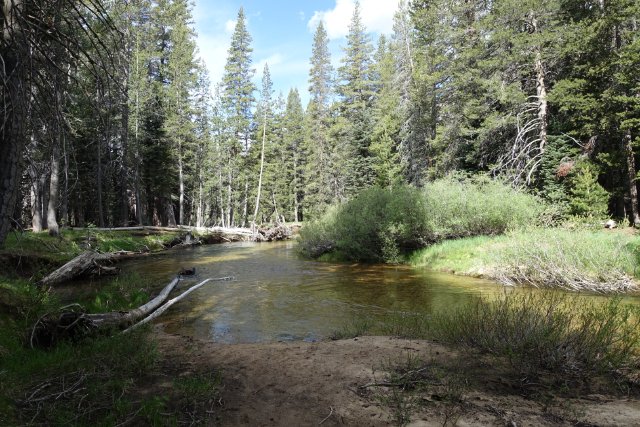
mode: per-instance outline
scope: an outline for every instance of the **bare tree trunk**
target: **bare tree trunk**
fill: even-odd
[[[58,202],[59,188],[59,149],[58,144],[54,142],[54,145],[51,156],[51,169],[50,174],[49,197],[47,209],[47,227],[50,236],[59,236],[59,227],[56,216],[56,210]]]
[[[627,130],[624,139],[624,146],[627,163],[627,171],[629,194],[631,209],[631,216],[630,221],[633,226],[640,226],[640,217],[638,203],[638,195],[636,179],[636,174],[635,157],[632,145],[632,136],[630,130]]]
[[[296,222],[300,222],[299,213],[300,208],[299,203],[299,194],[298,187],[299,187],[297,170],[298,166],[297,163],[297,159],[295,159],[294,162],[294,195],[293,193],[294,199],[294,220]]]
[[[244,187],[243,200],[242,219],[241,226],[244,227],[247,225],[248,211],[248,201],[249,181],[248,176],[245,175],[244,180]]]
[[[100,228],[105,226],[103,206],[102,177],[102,158],[101,145],[99,141],[96,143],[97,149],[97,192],[98,214],[98,222]]]
[[[227,195],[227,226],[232,228],[234,217],[233,219],[232,200],[232,169],[231,160],[229,157],[228,172]]]
[[[262,141],[261,152],[260,169],[255,208],[253,218],[253,224],[255,227],[260,202],[262,182],[264,165],[265,144],[266,138],[266,134],[267,118],[266,109],[265,109],[263,129]]]
[[[40,232],[44,229],[43,212],[44,175],[40,170],[35,158],[35,154],[38,150],[36,137],[32,134],[30,138],[31,140],[27,151],[28,163],[29,163],[27,171],[30,179],[30,194],[31,216],[32,230],[35,232]]]
[[[178,165],[179,187],[179,224],[184,225],[184,187],[185,189],[184,181],[184,177],[182,151],[182,145],[180,141],[178,143]]]
[[[176,227],[177,225],[174,211],[172,202],[171,201],[170,197],[164,200],[165,208],[165,213],[167,220],[167,226],[170,227]]]
[[[121,107],[122,111],[121,124],[121,149],[120,176],[121,181],[120,204],[120,214],[122,226],[129,226],[129,212],[128,187],[128,181],[127,177],[129,172],[128,160],[129,130],[129,115],[128,92],[128,83],[129,77],[127,71],[125,71],[123,82],[124,87],[123,91],[125,95]],[[124,70],[128,70],[128,66],[126,66]]]
[[[19,57],[20,53],[25,51],[23,37],[19,34],[20,30],[17,18],[22,11],[22,0],[4,0],[2,5],[3,9],[2,32],[3,43],[0,47],[0,57],[2,58],[0,96],[3,108],[3,119],[0,128],[0,247],[4,246],[5,240],[11,228],[13,214],[20,185],[21,169],[20,161],[25,144],[25,131],[24,126],[26,115],[26,96],[24,85],[26,71]]]
[[[31,191],[31,206],[32,228],[33,232],[38,232],[42,231],[43,227],[42,214],[42,199],[40,189],[40,182],[37,176],[32,180]]]
[[[547,143],[548,121],[547,92],[545,77],[546,76],[545,69],[542,57],[541,47],[537,46],[535,54],[535,62],[534,66],[536,74],[536,91],[538,106],[539,134],[539,150],[540,154],[544,153]],[[531,12],[532,20],[532,25],[535,33],[539,33],[538,22],[534,16],[534,12]]]
[[[63,133],[62,138],[62,147],[63,151],[62,155],[63,161],[63,165],[64,187],[61,196],[61,211],[60,216],[62,226],[70,226],[69,213],[69,194],[68,196],[69,188],[69,159],[68,154],[66,137]]]
[[[204,193],[203,182],[204,178],[202,172],[202,168],[199,174],[198,195],[196,217],[196,227],[202,227],[204,223]]]

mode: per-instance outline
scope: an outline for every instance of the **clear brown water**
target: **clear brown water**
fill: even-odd
[[[429,313],[435,310],[448,310],[479,296],[503,293],[503,287],[490,281],[432,272],[407,266],[342,264],[325,263],[302,259],[296,254],[295,242],[274,243],[235,243],[205,246],[168,252],[127,262],[121,267],[126,272],[136,273],[157,283],[157,292],[182,268],[196,267],[197,276],[181,283],[179,288],[184,289],[209,277],[234,276],[234,281],[210,282],[172,307],[158,320],[168,332],[226,343],[306,340],[311,341],[324,338],[360,318],[374,319],[383,317],[392,312]],[[73,284],[75,297],[81,284]]]
[[[124,271],[134,272],[156,280],[161,288],[181,268],[196,266],[197,276],[180,284],[183,289],[208,277],[234,276],[234,281],[209,283],[172,307],[162,317],[160,321],[168,332],[228,343],[303,340],[311,341],[323,338],[359,318],[379,318],[393,311],[428,313],[437,308],[452,307],[480,294],[500,292],[503,288],[491,282],[418,270],[407,266],[336,264],[301,259],[295,252],[295,242],[274,243],[236,243],[204,246],[131,261],[123,266]]]

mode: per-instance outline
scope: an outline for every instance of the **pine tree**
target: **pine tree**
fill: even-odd
[[[304,143],[304,112],[299,93],[297,89],[292,89],[289,93],[287,99],[286,109],[283,121],[283,127],[284,131],[283,140],[283,148],[286,154],[283,160],[287,174],[286,181],[290,183],[288,194],[290,211],[292,220],[297,222],[304,219],[305,212],[303,208],[305,205],[305,177],[304,172],[307,162],[307,148]]]
[[[268,64],[265,63],[263,72],[261,97],[257,114],[258,120],[262,120],[258,130],[258,136],[261,142],[259,153],[259,168],[257,190],[252,225],[256,226],[262,191],[263,180],[265,161],[265,149],[267,141],[267,130],[273,118],[273,107],[272,103],[273,91],[273,83],[271,79]]]
[[[378,49],[375,56],[375,65],[377,84],[377,96],[373,108],[374,124],[371,139],[371,152],[374,157],[374,168],[376,176],[376,183],[383,187],[389,187],[402,181],[402,167],[400,156],[401,106],[401,90],[396,84],[395,60],[392,49],[385,36],[381,35],[379,40]]]
[[[372,78],[372,56],[373,48],[361,19],[359,2],[356,2],[347,38],[347,44],[344,50],[346,55],[342,60],[343,65],[339,69],[340,84],[338,86],[338,93],[340,97],[339,110],[342,120],[336,123],[334,133],[336,140],[336,149],[339,153],[337,157],[340,163],[335,165],[339,174],[344,177],[344,189],[339,188],[335,195],[339,198],[348,197],[354,195],[360,190],[374,183],[374,173],[373,160],[370,148],[372,120],[371,109],[375,93]]]
[[[584,147],[584,155],[594,158],[601,172],[606,175],[607,187],[620,196],[614,202],[617,215],[627,214],[632,224],[639,225],[636,161],[635,146],[640,136],[640,105],[637,100],[639,87],[636,71],[640,65],[640,48],[637,19],[640,13],[640,4],[630,0],[600,1],[597,6],[586,8],[579,2],[563,3],[562,15],[566,41],[562,50],[565,67],[561,78],[551,92],[550,98],[559,110],[560,131],[568,133]],[[626,200],[621,196],[626,192]]]
[[[165,127],[167,135],[171,141],[172,148],[177,164],[178,186],[178,224],[184,224],[187,218],[185,202],[185,196],[189,190],[185,187],[191,180],[189,176],[189,165],[193,160],[195,139],[192,120],[193,114],[192,96],[197,82],[197,65],[195,57],[195,33],[192,27],[192,17],[187,0],[173,0],[168,11],[169,25],[169,38],[170,50],[167,56],[167,64],[165,89],[167,114]]]
[[[331,121],[330,106],[333,93],[333,71],[328,44],[328,36],[321,21],[315,32],[314,37],[309,78],[310,101],[307,109],[306,144],[309,158],[305,170],[305,194],[303,208],[311,217],[323,212],[335,199],[335,188],[332,171],[336,165],[332,163],[333,147],[329,138],[329,130]]]
[[[237,216],[241,216],[240,224],[246,223],[248,211],[249,179],[246,168],[242,168],[242,158],[249,152],[252,118],[252,108],[255,102],[254,95],[255,87],[251,80],[254,72],[251,66],[251,43],[252,39],[246,28],[244,11],[241,7],[238,13],[237,20],[227,58],[222,84],[222,98],[229,131],[225,137],[223,150],[227,158],[225,169],[227,193],[226,204],[226,215],[229,226],[237,223]]]

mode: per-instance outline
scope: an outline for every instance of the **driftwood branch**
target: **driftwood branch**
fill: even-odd
[[[184,292],[180,295],[169,300],[156,310],[145,318],[125,330],[124,333],[126,333],[142,325],[147,323],[163,314],[169,307],[183,299],[187,296],[192,292],[198,289],[207,283],[213,281],[226,281],[233,280],[233,277],[224,277],[220,278],[209,278],[195,285]]]
[[[49,313],[41,317],[32,328],[30,340],[31,346],[50,347],[62,338],[76,338],[92,334],[97,332],[115,329],[123,329],[127,332],[158,317],[172,305],[181,300],[208,282],[233,280],[233,277],[209,278],[190,288],[178,296],[168,301],[166,300],[182,278],[178,275],[168,284],[162,290],[157,296],[145,304],[133,310],[115,312],[91,314],[85,313],[81,306],[74,304],[63,307],[56,313]]]

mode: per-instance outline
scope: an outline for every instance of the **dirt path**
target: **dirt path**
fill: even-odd
[[[383,367],[412,357],[442,365],[457,358],[458,354],[434,343],[385,337],[363,337],[339,341],[225,345],[195,340],[187,337],[166,334],[158,330],[159,348],[171,375],[182,375],[216,369],[222,371],[221,404],[210,424],[264,426],[350,425],[361,426],[394,425],[398,412],[388,398],[395,390],[384,387],[361,387],[374,382],[383,382],[386,377]],[[593,395],[583,399],[557,400],[543,404],[539,399],[533,400],[504,392],[504,386],[465,389],[462,401],[453,405],[438,401],[438,396],[424,397],[422,402],[396,402],[396,408],[405,405],[407,409],[417,403],[424,403],[411,412],[411,426],[442,426],[445,421],[461,426],[522,426],[565,425],[640,426],[640,401],[632,399],[624,399]],[[499,373],[488,367],[480,375],[495,376],[486,380],[487,384],[500,383]],[[383,403],[380,396],[387,396]]]

